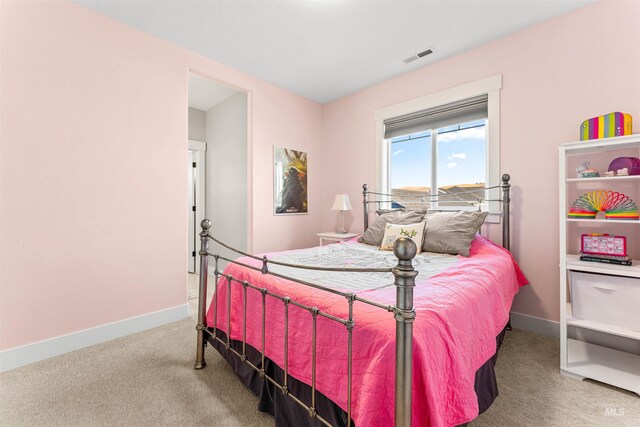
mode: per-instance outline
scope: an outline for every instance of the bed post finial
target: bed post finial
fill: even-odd
[[[417,248],[415,243],[412,239],[405,237],[401,237],[396,240],[393,246],[394,254],[398,259],[400,264],[405,265],[411,266],[411,261],[417,253]],[[408,264],[404,263],[408,262]]]
[[[204,349],[206,342],[204,335],[204,330],[206,327],[206,305],[208,269],[208,260],[209,230],[212,224],[210,220],[204,218],[201,222],[202,231],[199,234],[201,238],[200,261],[199,299],[198,302],[198,315],[196,328],[197,332],[197,340],[196,359],[194,369],[203,369],[206,365],[204,354]]]
[[[418,251],[414,241],[406,237],[400,237],[394,244],[394,253],[398,260],[398,264],[392,269],[395,277],[396,297],[395,317],[396,321],[396,368],[395,399],[395,427],[410,427],[412,414],[412,356],[413,322],[416,315],[413,305],[413,290],[418,272],[413,268],[412,261]]]
[[[502,244],[505,249],[510,250],[510,188],[511,186],[509,182],[510,180],[510,174],[503,174],[502,177],[502,213]]]
[[[365,232],[368,228],[368,218],[369,220],[368,211],[368,183],[367,185],[366,183],[362,185],[363,191],[363,201],[364,223],[364,230]]]

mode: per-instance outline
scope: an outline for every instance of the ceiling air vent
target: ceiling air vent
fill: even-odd
[[[420,58],[424,57],[433,53],[433,48],[430,47],[424,51],[416,54],[403,60],[404,63],[409,63],[414,61]]]

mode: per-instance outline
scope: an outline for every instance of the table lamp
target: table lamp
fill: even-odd
[[[344,217],[343,219],[344,212],[352,209],[348,194],[336,194],[334,202],[330,210],[336,210],[340,211],[340,227],[337,231],[337,233],[343,234],[347,232],[344,226]]]

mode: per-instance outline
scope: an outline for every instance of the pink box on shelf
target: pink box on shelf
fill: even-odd
[[[625,236],[613,236],[606,234],[582,234],[581,239],[581,251],[583,254],[604,255],[626,257],[627,255],[627,242]]]

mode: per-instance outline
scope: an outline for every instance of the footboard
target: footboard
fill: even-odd
[[[352,354],[353,336],[357,321],[354,317],[354,304],[360,303],[393,313],[396,323],[395,404],[395,426],[410,426],[412,414],[412,366],[413,322],[415,315],[413,304],[413,290],[417,273],[411,264],[417,250],[415,243],[409,238],[399,238],[394,245],[394,254],[399,260],[394,268],[332,268],[292,264],[270,260],[266,257],[258,257],[235,249],[218,240],[210,234],[211,221],[202,220],[200,282],[197,329],[197,344],[195,369],[203,369],[206,365],[204,351],[208,334],[274,386],[308,412],[309,416],[328,426],[332,425],[316,409],[317,339],[317,319],[321,317],[344,327],[347,335],[347,377],[346,403],[347,425],[352,426],[352,405],[353,369]],[[353,293],[344,292],[275,272],[270,271],[270,264],[297,269],[358,273],[393,273],[396,290],[396,304],[392,306],[381,304],[361,297]],[[311,346],[311,401],[309,406],[292,393],[288,385],[289,369],[289,335],[290,327],[289,310],[291,306],[304,310],[311,316],[312,327]],[[292,281],[304,286],[344,298],[347,316],[337,316],[284,295],[218,270],[220,261],[225,261],[254,271]],[[284,328],[282,369],[284,373],[282,382],[268,375],[265,369],[265,342],[266,308],[268,298],[282,304]],[[261,362],[253,363],[247,358],[247,299],[250,292],[258,293],[261,300],[261,335],[260,346]],[[242,298],[242,344],[240,352],[231,346],[231,325],[232,287],[240,287]],[[213,325],[206,325],[206,300],[208,281],[209,257],[214,259],[216,287],[212,303],[215,315]],[[249,259],[259,261],[259,267],[211,253],[209,249],[210,240]],[[218,333],[218,317],[219,293],[226,292],[226,308],[226,334]],[[225,289],[218,288],[226,284]]]

